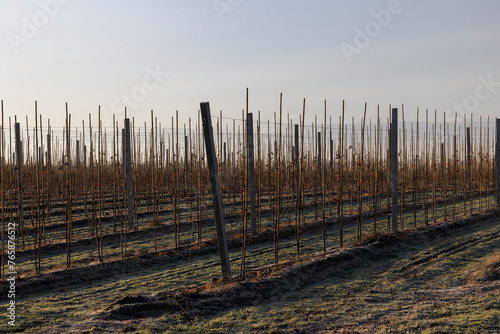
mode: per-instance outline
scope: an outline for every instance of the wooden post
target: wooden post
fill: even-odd
[[[252,235],[257,235],[256,206],[256,188],[255,171],[254,144],[253,121],[253,113],[248,113],[247,118],[247,136],[248,154],[249,192],[250,198],[251,220],[251,227]]]
[[[130,125],[130,119],[126,117],[124,122],[125,130],[125,136],[124,140],[125,148],[125,159],[126,185],[127,199],[128,219],[129,229],[134,229],[134,206],[133,187],[132,172],[131,149],[130,150],[131,144],[130,136],[131,138]]]
[[[470,131],[470,127],[466,127],[466,167],[467,179],[468,189],[470,204],[470,213],[471,215],[473,210],[472,205],[472,198],[471,193],[472,195],[471,184],[471,144]],[[464,201],[466,201],[467,197],[468,196],[465,196]]]
[[[497,206],[500,206],[500,118],[496,118],[496,148],[495,152],[496,166],[496,202]]]
[[[420,202],[421,188],[421,183],[419,182],[421,174],[421,164],[423,160],[421,158],[421,153],[419,137],[419,108],[417,108],[417,112],[416,135],[416,151],[415,149],[416,156],[414,160],[415,161],[414,172],[414,184],[415,200]],[[417,229],[417,224],[416,207],[414,207],[414,228]],[[413,204],[416,205],[416,203]]]
[[[87,190],[88,192],[87,186],[88,188],[87,179],[87,147],[85,143],[85,131],[84,120],[82,120],[83,134],[83,154],[84,176],[84,185],[83,189],[84,193],[84,215],[86,219],[88,217],[87,200]],[[50,148],[50,144],[48,147],[48,155],[50,156],[49,150]],[[49,126],[49,134],[50,132],[50,124]],[[50,139],[48,136],[48,141],[50,141]],[[49,186],[50,184],[50,178],[49,180]],[[49,203],[50,201],[50,195],[49,197]],[[49,188],[49,192],[50,194],[50,190]]]
[[[125,142],[126,134],[124,127],[122,130],[121,128],[121,133],[122,151],[122,170],[123,178],[126,179],[126,140]]]
[[[75,181],[75,192],[78,188],[78,175],[80,159],[80,140],[76,140],[76,159],[75,164],[76,162],[76,169],[75,167],[76,172]]]
[[[449,171],[450,170],[446,171],[446,152],[445,145],[444,141],[446,140],[446,123],[444,123],[444,138],[442,143],[441,144],[441,189],[443,205],[443,211],[444,221],[448,221],[447,208],[447,189],[446,178]]]
[[[5,235],[4,237],[5,229],[5,198],[6,200],[5,191],[5,177],[4,173],[5,169],[4,164],[5,166],[5,146],[4,117],[3,100],[1,100],[1,121],[0,144],[0,177],[2,198],[1,201],[2,228],[1,237],[2,238],[1,245],[2,249],[1,254],[1,261],[0,276],[2,279],[5,278],[5,269],[4,265],[5,261],[4,257],[5,255]]]
[[[23,182],[22,166],[23,164],[22,145],[20,129],[20,123],[15,122],[15,132],[16,150],[18,182],[18,211],[19,229],[21,232],[22,246],[24,250],[24,227],[23,196]]]
[[[159,180],[157,172],[158,159],[157,142],[157,120],[155,117],[155,123],[153,123],[154,114],[152,109],[151,111],[151,144],[150,142],[151,150],[150,158],[151,162],[151,178],[153,193],[152,192],[153,214],[153,229],[154,251],[157,252],[157,226],[159,222],[158,209],[158,193],[157,189]],[[188,191],[189,187],[188,166],[188,137],[185,135],[185,177],[186,191],[187,201],[189,201],[189,195]]]
[[[392,115],[390,133],[390,174],[391,194],[392,206],[391,210],[392,214],[392,231],[393,233],[397,232],[398,228],[398,215],[399,217],[398,208],[398,161],[397,157],[398,153],[398,109],[393,107],[392,111]]]
[[[275,254],[274,263],[278,265],[279,259],[279,250],[280,246],[279,242],[280,220],[280,213],[282,185],[281,162],[282,140],[282,93],[280,93],[280,105],[279,132],[279,140],[277,146],[275,140],[275,153],[277,151],[277,168],[277,195],[276,216],[276,220],[274,234],[274,248]]]
[[[342,105],[342,113],[339,130],[339,185],[338,190],[339,188],[338,202],[337,200],[338,205],[339,227],[339,241],[340,247],[343,247],[343,196],[344,174],[344,162],[343,158],[344,154],[344,124],[345,104],[345,100],[343,100]]]
[[[66,105],[66,168],[67,172],[66,183],[66,200],[66,207],[67,212],[66,216],[67,232],[66,236],[67,246],[67,267],[70,268],[71,266],[71,246],[73,233],[72,228],[72,195],[71,172],[71,138],[70,134],[71,124],[71,116],[69,115],[67,102]]]
[[[261,230],[261,223],[262,221],[261,216],[262,210],[261,206],[262,190],[262,176],[261,145],[261,130],[260,111],[258,112],[257,129],[257,152],[258,176],[258,180],[257,197],[258,219],[258,230]]]
[[[318,182],[318,186],[321,192],[322,186],[322,153],[321,132],[317,132],[317,166]]]
[[[400,208],[399,212],[400,226],[400,230],[404,232],[404,216],[405,196],[406,190],[405,186],[406,186],[405,182],[406,170],[406,130],[404,112],[404,105],[402,105],[402,137],[402,156],[401,163],[402,161],[401,177],[402,185],[401,194],[402,194],[399,198]]]
[[[242,110],[242,118],[243,140],[242,160],[243,176],[243,183],[241,195],[242,229],[242,243],[241,262],[240,271],[244,280],[246,276],[246,256],[247,242],[248,202],[248,157],[247,150],[248,146],[247,141],[248,137],[246,135],[247,129],[247,125],[245,122],[248,116],[248,87],[247,89],[246,108],[247,112],[245,114],[245,110]]]
[[[189,180],[189,144],[188,137],[189,136],[185,135],[184,142],[184,149],[185,155],[184,160],[184,171],[185,193],[187,197],[188,199],[189,197],[189,187],[190,189]]]
[[[40,168],[43,163],[41,152],[41,147],[39,146],[38,127],[37,101],[35,101],[35,148],[38,148],[38,154],[36,157],[36,188],[37,208],[36,212],[37,220],[36,225],[34,231],[34,254],[35,270],[37,274],[41,274],[41,209],[41,200],[40,196],[41,184],[41,172]]]
[[[364,161],[364,144],[366,113],[367,107],[367,103],[365,103],[364,111],[364,115],[362,120],[361,135],[361,144],[360,153],[358,159],[358,167],[359,171],[358,182],[358,200],[357,235],[357,242],[360,243],[362,238],[362,222],[363,200],[363,183],[364,167],[363,169]],[[353,168],[353,174],[355,175],[356,171]]]
[[[428,109],[426,109],[426,117],[425,138],[425,172],[424,193],[424,207],[425,225],[428,225],[429,220],[428,211],[428,198],[429,164],[429,144],[428,117]]]
[[[165,173],[168,179],[169,175],[169,162],[170,158],[169,154],[169,150],[167,147],[166,151],[165,168]],[[167,184],[168,186],[168,182],[167,180]]]
[[[435,110],[435,119],[434,124],[432,128],[433,132],[432,134],[433,138],[432,159],[432,171],[433,175],[432,180],[433,180],[432,191],[433,213],[433,223],[436,224],[437,220],[437,203],[436,190],[438,174],[437,167],[437,114]]]
[[[228,177],[227,158],[227,144],[225,141],[223,144],[223,183],[224,181],[223,188],[225,193],[227,194],[228,192]]]
[[[300,190],[299,183],[300,185],[299,172],[299,164],[300,160],[299,151],[299,124],[295,124],[294,127],[294,161],[296,180],[296,209],[298,208],[300,197]]]
[[[175,155],[174,174],[175,178],[174,195],[174,214],[175,236],[175,242],[176,248],[180,247],[180,210],[179,205],[180,207],[179,198],[179,177],[180,161],[179,142],[178,119],[178,110],[176,110],[175,135]],[[174,128],[172,125],[172,132]]]
[[[47,170],[47,194],[48,192],[47,200],[46,223],[47,225],[50,221],[50,213],[52,193],[52,177],[51,179],[52,173],[52,151],[51,153],[52,147],[51,137],[50,130],[51,132],[50,123],[49,121],[48,130],[48,134],[46,135],[47,139],[47,156],[46,160]],[[45,228],[44,230],[44,243],[45,241]]]
[[[299,154],[299,124],[294,124],[294,159],[296,178],[296,203],[295,207],[296,211],[296,222],[295,231],[296,241],[297,259],[300,254],[300,218],[301,210],[300,212],[301,195],[300,197],[301,192],[300,171],[300,164],[301,158]]]
[[[103,197],[102,180],[103,161],[102,152],[102,133],[101,110],[99,105],[98,110],[98,144],[97,149],[98,147],[97,162],[97,178],[99,187],[98,190],[98,201],[99,205],[98,216],[98,231],[96,228],[96,233],[98,233],[98,245],[100,257],[101,264],[104,261],[103,244],[102,214]]]
[[[457,172],[458,174],[457,165],[457,149],[456,130],[457,118],[457,114],[455,113],[454,129],[453,140],[453,207],[452,216],[454,220],[456,216],[456,206],[457,186]]]
[[[231,278],[231,271],[224,219],[222,203],[222,199],[220,191],[220,183],[218,174],[217,161],[213,136],[209,102],[202,102],[200,105],[205,143],[212,193],[212,199],[216,225],[218,242],[222,273],[224,278],[230,280]]]
[[[379,174],[379,165],[380,143],[380,124],[379,109],[379,105],[377,105],[377,123],[375,133],[375,158],[374,162],[375,166],[374,170],[375,174],[374,187],[374,195],[373,218],[373,233],[377,233],[377,224],[378,200],[379,202],[378,196]]]

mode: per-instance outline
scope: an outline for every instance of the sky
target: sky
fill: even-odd
[[[361,119],[366,102],[368,118],[375,119],[378,104],[383,118],[389,116],[389,106],[404,107],[406,120],[416,120],[416,109],[446,112],[450,121],[457,111],[460,120],[464,113],[473,113],[475,118],[500,116],[500,2],[496,0],[468,1],[464,0],[420,1],[413,0],[353,1],[318,0],[84,0],[0,0],[0,97],[4,102],[5,117],[14,116],[34,123],[34,100],[45,122],[50,119],[52,126],[63,126],[66,104],[76,127],[91,114],[95,123],[100,105],[103,125],[112,126],[112,114],[122,123],[125,106],[129,117],[134,117],[136,123],[150,122],[150,109],[164,127],[170,127],[172,118],[178,109],[180,124],[198,119],[199,102],[209,101],[213,115],[222,110],[224,117],[239,119],[245,106],[245,91],[249,88],[249,112],[260,112],[263,120],[273,120],[274,112],[279,111],[280,92],[283,94],[283,112],[297,123],[302,110],[302,100],[306,98],[306,122],[323,118],[325,98],[327,102],[327,114],[337,123],[344,99],[346,116]]]

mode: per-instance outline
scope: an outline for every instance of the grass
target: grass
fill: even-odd
[[[59,269],[66,265],[66,251],[67,247],[64,239],[65,227],[62,217],[57,218],[55,211],[52,217],[52,223],[47,226],[47,234],[46,238],[48,245],[43,247],[41,259],[41,272],[44,273]],[[83,209],[80,214],[75,215],[75,219],[74,236],[76,242],[72,246],[72,264],[76,266],[84,266],[98,261],[96,242],[95,237],[89,237],[89,222],[83,217]],[[139,218],[139,230],[128,234],[127,239],[127,255],[137,255],[154,251],[153,230],[150,223],[152,218],[151,213],[141,207],[142,214]],[[108,217],[103,220],[104,240],[104,261],[111,261],[121,258],[120,236],[119,229],[121,224],[118,220],[118,232],[112,233],[113,220]],[[174,234],[174,229],[169,212],[164,212],[160,214],[160,225],[157,229],[157,251],[175,247]],[[189,214],[186,203],[184,203],[181,217],[180,240],[182,246],[197,242],[197,223]],[[18,271],[25,276],[34,274],[33,250],[24,250],[17,253]],[[301,253],[306,254],[322,250],[321,232],[317,231],[316,237],[306,236],[301,242]],[[241,231],[241,215],[233,213],[226,218],[226,228],[229,236],[237,236]],[[287,241],[285,238],[281,245],[280,259],[284,259],[296,257],[296,246],[293,240]],[[327,230],[327,247],[339,246],[339,230],[331,221]],[[215,237],[215,227],[211,219],[205,219],[202,224],[202,238],[211,238]],[[347,244],[356,242],[356,227],[352,224],[344,224],[344,239]],[[273,223],[273,217],[269,208],[264,208],[262,224],[264,230],[272,229]],[[403,213],[404,227],[409,229],[414,227],[412,210],[408,210]],[[377,232],[387,232],[387,219],[385,215],[378,215],[377,220]],[[362,234],[366,236],[372,232],[373,218],[368,217],[363,220]],[[306,207],[305,214],[307,222],[316,222],[314,203]],[[416,216],[418,228],[424,226],[424,209],[419,209]],[[293,224],[294,212],[290,214],[292,220],[288,221],[287,207],[283,212],[282,226],[288,224]],[[443,205],[438,203],[436,213],[438,220],[444,216]],[[346,219],[350,214],[350,203],[346,201],[343,205]],[[364,205],[366,215],[372,213],[367,198]],[[478,198],[474,198],[473,202],[475,213],[479,210]],[[457,216],[463,212],[463,206],[459,200],[457,207]],[[429,218],[432,223],[432,205],[428,205]],[[249,268],[253,266],[252,254],[248,254]],[[379,209],[385,211],[385,200],[382,200]],[[448,202],[448,216],[451,217],[451,204]],[[354,214],[357,213],[356,203],[354,203]],[[494,197],[490,196],[490,204]],[[274,258],[269,258],[271,264]],[[226,210],[232,206],[228,204]]]
[[[215,317],[171,325],[145,326],[138,332],[151,333],[159,331],[172,332],[209,332],[220,333],[229,332],[306,333],[326,331],[342,333],[375,333],[398,332],[423,333],[497,333],[500,322],[500,281],[480,281],[470,282],[469,275],[497,261],[497,254],[492,257],[491,252],[500,249],[500,222],[495,221],[470,229],[466,228],[434,241],[432,246],[413,244],[387,256],[304,287],[272,298],[265,304],[231,309]],[[452,253],[452,245],[469,242],[472,237],[478,240],[466,249]],[[429,255],[436,255],[431,259],[407,268],[408,263],[429,258]],[[495,232],[497,237],[491,237]]]
[[[356,264],[319,281],[310,280],[300,283],[300,290],[283,291],[282,295],[274,296],[262,306],[257,305],[253,294],[267,296],[273,294],[259,288],[251,294],[250,303],[216,305],[217,312],[210,317],[195,315],[188,311],[190,307],[174,299],[178,313],[153,319],[151,327],[141,320],[103,321],[102,315],[108,307],[124,296],[153,295],[162,291],[180,291],[191,285],[199,286],[220,276],[220,266],[215,244],[140,259],[126,259],[121,262],[109,263],[110,259],[120,259],[119,238],[110,236],[105,251],[108,263],[53,273],[46,276],[30,278],[18,282],[18,311],[21,316],[17,329],[29,332],[49,332],[70,331],[74,332],[108,330],[148,332],[178,331],[247,332],[286,332],[288,328],[300,329],[306,332],[338,328],[320,324],[342,322],[342,328],[358,328],[342,320],[348,316],[355,323],[356,316],[368,324],[380,323],[377,313],[387,315],[391,309],[399,310],[399,305],[386,299],[397,295],[403,305],[412,299],[410,292],[422,290],[422,284],[428,281],[434,284],[429,290],[458,288],[466,282],[473,287],[488,284],[488,277],[496,277],[498,258],[498,224],[476,224],[472,230],[462,229],[448,242],[437,239],[408,247],[399,248],[375,261],[369,257],[358,263],[350,258],[344,262]],[[286,266],[270,267],[274,259],[272,238],[263,234],[248,245],[247,269],[255,269],[249,276],[250,280],[265,280],[271,275],[279,275]],[[301,255],[314,255],[313,259],[326,258],[322,253],[321,225],[314,220],[314,209],[310,207],[308,229],[301,234]],[[131,253],[145,253],[152,247],[152,229],[143,229],[128,236],[128,248]],[[97,256],[93,239],[84,239],[82,243],[74,246],[73,263],[85,265],[94,261]],[[59,271],[66,258],[64,244],[55,246],[42,256],[42,267]],[[484,319],[479,316],[474,320],[486,326],[497,321],[498,305],[485,299],[480,304],[483,309],[476,307],[468,311],[487,315]],[[296,258],[295,234],[283,233],[280,240],[280,260],[291,261]],[[330,218],[327,228],[327,246],[330,252],[340,252],[338,224]],[[440,320],[455,310],[448,305],[430,308],[425,304],[406,310],[418,314],[438,314]],[[346,219],[344,227],[345,244],[350,248],[355,247],[356,219]],[[233,274],[239,273],[241,258],[237,235],[230,252]],[[372,241],[387,237],[373,233],[373,217],[363,218],[363,235]],[[30,251],[20,252],[21,270],[29,268],[32,264]],[[388,224],[384,214],[377,217],[377,230],[384,233]],[[413,211],[403,213],[407,228],[404,235],[412,230]],[[428,321],[428,317],[421,319],[408,317],[408,321],[401,324],[401,328]],[[181,240],[188,241],[192,230],[191,224],[183,224]],[[238,231],[239,217],[228,219],[228,231]],[[164,229],[159,239],[166,244],[173,238],[170,230]],[[464,313],[456,319],[458,328],[471,319]],[[263,215],[263,226],[272,226],[271,213]],[[423,210],[417,210],[418,229],[423,228]],[[214,233],[212,223],[204,222],[204,234]],[[390,275],[392,268],[405,269]],[[329,291],[336,296],[328,303]],[[438,218],[442,213],[442,206],[438,205]],[[302,260],[298,268],[307,267]],[[381,306],[370,311],[372,304]],[[379,288],[367,290],[371,285]],[[371,332],[374,327],[368,327],[367,332]],[[5,301],[3,292],[0,303]],[[373,281],[367,281],[367,277],[373,277]],[[405,319],[399,314],[397,320]],[[298,269],[301,277],[305,274]],[[285,286],[291,282],[283,281]]]
[[[500,282],[486,272],[497,267],[500,247],[500,221],[473,218],[469,223],[442,225],[418,232],[408,232],[398,237],[385,237],[364,246],[350,246],[344,249],[330,248],[327,256],[319,256],[292,267],[262,270],[261,277],[251,276],[247,281],[221,284],[214,280],[220,275],[216,254],[194,255],[189,259],[171,261],[161,256],[146,260],[138,260],[124,267],[114,266],[108,278],[94,279],[90,268],[84,268],[77,278],[67,284],[42,285],[37,287],[32,280],[19,283],[19,320],[17,329],[30,333],[81,333],[104,332],[171,333],[185,332],[198,333],[254,332],[259,333],[359,332],[364,333],[404,332],[417,333],[496,333],[500,319]],[[259,267],[268,264],[273,255],[271,243],[252,245],[248,251],[254,254],[252,266]],[[152,302],[115,304],[127,296],[142,296]],[[134,307],[147,313],[144,317],[128,317],[123,315]],[[239,252],[232,251],[233,271],[237,272]],[[312,232],[309,241],[317,240]]]

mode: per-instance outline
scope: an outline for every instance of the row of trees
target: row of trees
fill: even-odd
[[[423,224],[484,210],[494,205],[491,195],[498,187],[498,139],[491,120],[454,116],[454,122],[447,121],[447,115],[426,110],[423,118],[418,108],[413,122],[406,122],[404,106],[384,120],[380,115],[386,113],[377,106],[376,117],[367,117],[367,105],[361,119],[346,119],[344,103],[341,110],[329,110],[325,101],[323,115],[306,125],[306,100],[298,121],[282,113],[282,96],[279,110],[274,113],[274,122],[261,120],[261,113],[250,113],[247,106],[240,119],[226,119],[221,112],[214,118],[214,138],[223,208],[226,215],[241,215],[240,233],[242,237],[242,273],[246,270],[245,262],[247,238],[272,228],[274,236],[274,262],[279,263],[280,230],[294,225],[297,257],[301,254],[301,232],[307,223],[321,223],[323,251],[327,248],[327,222],[333,219],[338,223],[340,247],[345,244],[343,227],[346,217],[356,217],[357,225],[356,242],[362,240],[366,216],[374,217],[371,232],[389,232],[417,226],[420,219],[416,212],[423,212]],[[137,125],[133,119],[113,120],[113,127],[103,128],[100,112],[75,126],[67,107],[65,125],[61,133],[52,129],[49,120],[44,120],[34,105],[35,124],[21,125],[17,118],[5,120],[2,101],[0,157],[2,204],[2,261],[6,253],[6,229],[9,222],[16,223],[19,248],[33,250],[35,271],[40,274],[44,246],[53,243],[67,244],[66,267],[72,267],[72,243],[79,239],[94,238],[99,262],[105,261],[103,238],[107,235],[120,233],[121,257],[127,256],[127,234],[133,230],[153,230],[154,252],[165,246],[157,244],[157,227],[171,225],[175,247],[181,247],[181,225],[190,221],[196,225],[196,239],[189,242],[202,244],[204,219],[213,217],[210,204],[210,185],[200,112],[196,123],[190,121],[179,128],[178,113],[172,118],[170,129],[160,125],[152,110],[150,124]],[[387,228],[380,231],[380,215],[387,216]],[[77,233],[73,225],[74,219],[84,220]],[[405,218],[404,212],[413,212],[413,219]],[[2,262],[2,276],[6,265]]]

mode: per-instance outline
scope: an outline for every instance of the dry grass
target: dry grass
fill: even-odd
[[[500,251],[499,251],[485,258],[481,263],[478,270],[470,274],[470,282],[477,281],[491,281],[500,280]]]
[[[240,320],[243,310],[272,301],[273,310],[282,308],[275,303],[294,304],[294,309],[288,318],[269,319],[263,312],[259,320],[266,323],[283,322],[287,326],[277,327],[269,332],[289,332],[290,327],[297,329],[304,326],[314,331],[321,328],[317,322],[312,326],[308,325],[317,314],[330,313],[322,297],[318,296],[316,286],[325,284],[323,292],[331,289],[326,282],[332,282],[334,286],[338,286],[338,280],[348,273],[361,272],[365,275],[375,267],[379,270],[380,263],[388,260],[401,250],[416,248],[420,245],[439,242],[445,233],[452,235],[455,229],[465,229],[460,222],[455,226],[439,226],[423,233],[406,233],[399,237],[376,236],[378,240],[367,246],[334,251],[326,257],[312,259],[277,272],[269,272],[265,275],[246,282],[233,282],[227,285],[220,281],[211,281],[206,284],[190,288],[166,292],[143,302],[144,297],[134,298],[118,307],[114,304],[101,315],[106,319],[133,319],[145,311],[148,316],[155,315],[157,310],[161,310],[162,318],[181,319],[177,326],[178,330],[188,325],[201,329],[200,324],[213,324],[213,319],[220,319],[224,325],[242,329],[241,325],[231,324],[227,318],[228,312],[247,325],[253,323],[244,321],[249,315]],[[365,303],[368,308],[373,307],[373,303],[388,304],[374,313],[386,312],[390,309],[394,314],[391,318],[398,318],[398,326],[382,321],[372,321],[373,315],[360,313],[358,323],[343,322],[340,327],[331,330],[332,334],[338,332],[381,333],[406,328],[415,333],[425,329],[427,324],[420,318],[414,316],[419,313],[428,313],[430,324],[452,312],[446,305],[462,305],[464,299],[469,301],[473,298],[490,300],[494,294],[492,286],[477,285],[439,286],[441,278],[420,275],[418,284],[437,285],[432,289],[420,287],[411,291],[402,290],[402,285],[415,286],[415,278],[423,267],[433,266],[437,258],[442,257],[443,262],[461,246],[449,243],[444,247],[432,250],[433,256],[429,257],[424,250],[406,264],[393,265],[391,270],[378,272],[374,276],[382,276],[372,282],[358,277],[350,282],[343,282],[348,288],[334,288],[337,293],[328,294],[347,308]],[[481,260],[486,269],[498,264],[498,256],[494,255]],[[311,300],[319,301],[319,307],[313,303],[304,306],[300,300]],[[258,331],[268,327],[263,325],[248,332]],[[463,244],[471,245],[470,239],[463,242]],[[362,269],[364,265],[368,266],[366,272]],[[490,237],[481,237],[484,242]],[[391,293],[394,299],[388,298]],[[473,246],[481,244],[477,241]]]
[[[500,224],[497,211],[488,215],[478,216],[465,220],[434,226],[422,231],[407,231],[399,236],[375,235],[362,245],[352,245],[342,249],[331,247],[326,254],[312,254],[297,262],[292,261],[278,266],[266,265],[264,260],[259,269],[248,273],[246,281],[235,280],[229,284],[218,279],[218,266],[215,253],[193,254],[192,263],[186,263],[187,253],[130,259],[126,261],[81,268],[32,278],[18,284],[23,296],[19,330],[36,333],[82,333],[105,332],[170,333],[184,332],[199,333],[255,332],[276,333],[345,332],[374,333],[399,332],[422,333],[453,332],[460,333],[495,333],[492,328],[498,327],[500,281],[496,280],[471,280],[473,273],[486,273],[488,269],[498,269],[498,251],[500,247]],[[254,245],[266,248],[270,245]]]

